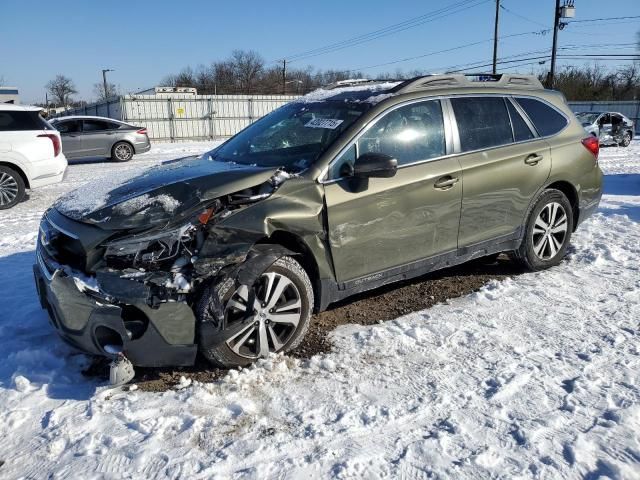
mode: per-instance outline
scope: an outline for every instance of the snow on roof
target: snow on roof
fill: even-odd
[[[370,93],[370,95],[363,100],[357,99],[360,101],[366,101],[370,103],[377,103],[380,95],[385,94],[385,98],[394,95],[387,92],[401,83],[398,81],[396,82],[366,83],[361,85],[351,85],[329,89],[320,88],[298,99],[297,102],[308,103],[324,101],[338,96],[347,98],[352,94],[357,97],[362,97],[362,94]]]
[[[45,109],[43,107],[26,105],[20,105],[5,103],[0,103],[0,110],[3,111],[40,111]]]

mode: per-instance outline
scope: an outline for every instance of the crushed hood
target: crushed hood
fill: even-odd
[[[203,203],[231,193],[258,185],[265,182],[277,172],[278,168],[269,168],[214,161],[197,157],[188,157],[170,161],[148,169],[131,169],[87,184],[59,198],[53,206],[62,214],[77,221],[94,224],[108,230],[149,227],[165,223],[198,206]]]

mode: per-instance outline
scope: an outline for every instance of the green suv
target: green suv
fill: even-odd
[[[58,200],[43,216],[34,270],[41,302],[63,339],[89,353],[128,359],[134,366],[191,365],[199,352],[216,365],[227,367],[245,365],[272,352],[294,350],[305,334],[313,313],[351,295],[480,257],[506,252],[532,270],[545,269],[562,261],[574,229],[598,207],[603,177],[598,164],[598,140],[586,134],[559,92],[545,90],[536,78],[516,75],[435,75],[399,82],[345,82],[316,91],[267,115],[205,155],[170,161],[135,176],[108,179],[83,187]]]

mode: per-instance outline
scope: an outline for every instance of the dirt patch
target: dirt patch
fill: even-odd
[[[331,345],[327,338],[328,333],[340,325],[349,324],[371,325],[396,318],[405,314],[426,309],[438,303],[476,291],[492,279],[502,279],[522,273],[522,269],[516,266],[502,255],[493,263],[475,261],[459,266],[432,273],[414,280],[391,285],[358,295],[347,300],[333,305],[326,311],[313,316],[310,328],[302,344],[289,355],[298,358],[308,358],[316,354],[330,352]],[[142,391],[164,391],[178,384],[182,376],[201,382],[209,382],[222,378],[228,370],[214,368],[203,359],[198,358],[196,365],[190,367],[170,368],[137,368],[135,382]]]

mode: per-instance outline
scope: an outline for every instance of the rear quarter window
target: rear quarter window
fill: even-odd
[[[528,116],[538,132],[540,136],[548,136],[556,134],[565,128],[568,123],[566,117],[550,106],[539,100],[520,97],[515,99]]]
[[[0,111],[0,131],[20,131],[43,130],[53,130],[50,124],[40,116],[39,112],[35,111],[10,111]]]

